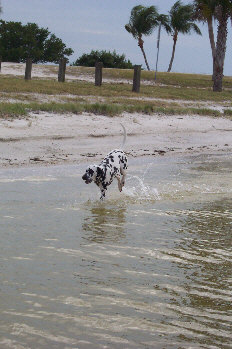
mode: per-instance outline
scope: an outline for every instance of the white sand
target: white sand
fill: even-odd
[[[27,166],[37,164],[46,165],[64,163],[97,162],[107,154],[110,150],[120,147],[122,140],[121,122],[125,125],[128,135],[125,150],[131,157],[148,155],[153,156],[172,156],[176,154],[193,154],[231,151],[231,121],[223,118],[214,118],[195,116],[167,116],[132,114],[125,113],[119,117],[110,117],[90,114],[86,113],[79,115],[70,114],[66,115],[43,113],[29,115],[29,119],[13,120],[0,120],[0,167],[12,166]]]
[[[213,118],[187,115],[165,116],[157,115],[129,114],[125,113],[120,116],[110,117],[85,113],[80,115],[44,113],[31,113],[27,119],[0,119],[0,167],[17,166],[46,165],[64,163],[97,162],[101,159],[111,150],[120,146],[122,141],[122,131],[120,123],[125,125],[128,135],[125,149],[129,157],[142,156],[172,156],[179,153],[183,154],[216,153],[229,152],[231,148],[231,120],[223,118]],[[23,97],[45,102],[61,100],[68,97],[72,98],[72,95],[57,95],[31,94],[20,94]],[[25,64],[7,63],[2,63],[2,70],[1,74],[24,75]],[[49,66],[33,65],[32,77],[57,78],[57,74],[51,72]],[[206,101],[197,104],[201,107],[216,109],[222,112],[229,103],[215,103]],[[18,101],[13,95],[9,99],[9,94],[1,93],[0,101],[14,102]],[[192,102],[183,101],[165,100],[172,103],[176,102],[182,105],[191,106]],[[72,69],[68,69],[67,79],[78,79],[72,73]],[[78,78],[88,81],[94,78],[87,74]],[[94,96],[86,96],[87,99],[97,98]]]

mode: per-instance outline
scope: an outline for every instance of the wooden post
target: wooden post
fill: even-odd
[[[65,82],[65,78],[66,64],[66,59],[64,58],[62,58],[59,62],[58,80],[60,82]]]
[[[103,63],[101,62],[96,62],[95,67],[95,86],[101,86],[102,84],[102,73]]]
[[[1,67],[2,61],[2,57],[0,55],[0,73],[1,71]]]
[[[25,80],[31,80],[32,63],[32,59],[31,58],[27,58],[26,61],[25,77]]]
[[[141,65],[136,65],[135,64],[134,69],[133,86],[132,91],[135,92],[139,93],[140,91],[140,83],[141,69]]]

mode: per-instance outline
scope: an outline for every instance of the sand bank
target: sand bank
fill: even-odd
[[[30,114],[29,118],[6,120],[0,120],[0,167],[18,166],[47,165],[66,163],[97,162],[111,150],[120,147],[123,138],[120,123],[124,124],[128,134],[125,149],[129,157],[150,156],[154,157],[165,156],[173,156],[177,154],[191,154],[225,152],[231,151],[231,123],[230,119],[182,115],[169,116],[153,115],[131,114],[124,113],[120,116],[110,117],[85,113],[80,115],[68,114],[54,114],[42,112]]]

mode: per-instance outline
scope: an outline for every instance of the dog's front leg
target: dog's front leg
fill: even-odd
[[[118,182],[118,186],[120,193],[122,190],[122,184],[120,176],[115,177],[117,178]]]
[[[125,170],[121,170],[122,177],[121,180],[121,186],[123,187],[125,185],[126,171]]]
[[[105,190],[101,185],[100,189],[101,191],[101,195],[100,200],[104,200],[106,192],[106,188]]]
[[[127,176],[123,175],[121,181],[122,188],[125,184],[125,177]]]

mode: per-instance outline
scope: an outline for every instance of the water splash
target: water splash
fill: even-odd
[[[139,178],[141,177],[135,175],[128,178],[127,183],[127,187],[123,187],[123,193],[124,193],[126,197],[142,201],[151,201],[160,200],[160,197],[157,189],[150,186],[150,185],[146,184],[144,180],[145,175],[145,171],[142,178]],[[131,180],[133,183],[133,185],[130,185]],[[136,179],[136,184],[135,182]]]

